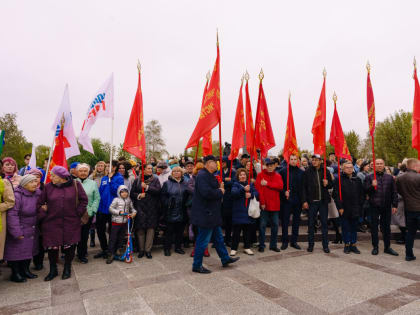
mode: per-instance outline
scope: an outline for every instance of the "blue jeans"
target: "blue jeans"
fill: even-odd
[[[222,264],[228,261],[230,257],[224,244],[224,238],[222,232],[221,227],[217,227],[213,228],[198,228],[198,234],[196,240],[194,257],[193,264],[193,268],[201,268],[203,259],[205,249],[206,249],[213,235],[213,240],[217,253],[221,260]]]
[[[315,224],[318,212],[320,216],[322,235],[322,242],[323,248],[328,248],[328,227],[327,223],[328,217],[328,205],[323,203],[319,201],[315,201],[310,203],[309,207],[308,218],[308,240],[309,246],[314,246],[314,234]]]
[[[405,248],[406,246],[406,256],[412,256],[414,255],[413,250],[414,240],[416,236],[417,230],[420,229],[420,212],[411,211],[407,211],[405,212],[406,220],[406,224],[407,230]]]
[[[261,213],[260,217],[259,240],[259,247],[261,248],[265,248],[265,235],[267,224],[270,220],[271,223],[270,228],[271,228],[270,247],[271,248],[276,248],[277,246],[277,239],[279,223],[279,211],[272,211],[262,210]]]
[[[342,228],[343,240],[345,244],[355,244],[357,241],[357,231],[359,219],[358,217],[354,218],[342,218],[341,220]]]

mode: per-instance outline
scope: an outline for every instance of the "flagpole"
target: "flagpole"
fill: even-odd
[[[114,125],[114,116],[112,116],[111,123],[111,136],[110,153],[110,171],[112,174],[112,168],[113,152],[113,141]],[[111,177],[109,177],[109,182],[111,182]]]
[[[341,174],[340,167],[340,163],[338,163],[338,172],[339,188],[339,193],[340,201],[342,201],[342,196],[341,181]]]
[[[419,143],[420,141],[420,124],[418,121],[417,123],[417,143]],[[417,72],[416,60],[415,56],[413,60],[414,69],[415,75]],[[418,153],[418,160],[420,160],[420,148],[417,149]],[[413,108],[413,116],[414,116],[414,106]],[[413,79],[415,78],[413,73]],[[414,121],[414,117],[413,117],[413,121]],[[416,85],[416,83],[414,84]],[[416,86],[414,87],[416,88]]]
[[[200,141],[199,139],[197,146],[196,145],[196,150],[194,162],[194,165],[196,165],[198,156],[198,153]]]
[[[44,184],[46,183],[48,175],[50,164],[52,156],[53,151],[55,146],[55,142],[56,134],[55,132],[53,138],[52,143],[50,149],[48,161],[47,166],[46,172],[44,180]]]
[[[219,152],[220,170],[220,176],[219,181],[221,184],[222,180],[222,146],[221,125],[221,106],[220,104],[220,108],[219,125]],[[218,30],[217,28],[217,47],[219,47]],[[219,90],[220,92],[220,88],[219,86]],[[220,77],[220,72],[219,74]],[[220,71],[220,69],[218,70]]]
[[[326,146],[326,125],[324,122],[324,180],[328,179],[327,178],[326,173],[326,164],[327,166],[326,159],[326,153],[327,155]],[[327,73],[325,67],[323,70],[324,83],[325,82]]]

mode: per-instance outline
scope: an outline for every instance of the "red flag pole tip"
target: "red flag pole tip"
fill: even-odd
[[[249,79],[249,74],[247,70],[246,71],[244,77],[247,82]]]
[[[261,70],[258,77],[259,77],[259,78],[261,82],[264,78],[264,73],[262,67]]]
[[[327,72],[325,67],[324,66],[323,73],[323,77],[326,78]]]
[[[366,66],[366,70],[367,68],[368,73],[370,73],[371,67],[370,62],[369,64],[369,60],[368,59]]]
[[[141,64],[138,58],[137,67],[139,74],[141,71]]]

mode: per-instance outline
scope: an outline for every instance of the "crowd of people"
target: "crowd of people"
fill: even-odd
[[[406,159],[395,169],[388,168],[381,158],[375,161],[357,160],[338,160],[331,153],[325,163],[320,155],[302,156],[290,155],[288,163],[280,157],[251,161],[249,154],[244,154],[232,161],[225,156],[220,161],[210,154],[197,161],[187,158],[156,161],[154,157],[143,166],[131,160],[120,159],[107,163],[100,161],[93,167],[84,163],[72,163],[68,169],[57,165],[50,170],[50,183],[44,184],[46,173],[44,168],[32,169],[27,165],[19,169],[15,159],[7,157],[0,161],[0,257],[12,270],[11,281],[22,282],[38,277],[33,271],[44,269],[44,255],[48,256],[49,272],[44,281],[50,281],[58,276],[57,262],[61,258],[65,260],[61,279],[70,279],[72,263],[76,255],[79,263],[88,264],[88,246],[96,247],[95,236],[99,241],[100,251],[92,258],[105,260],[106,264],[111,264],[123,254],[128,229],[133,231],[134,251],[139,259],[152,259],[152,250],[158,239],[162,239],[164,256],[185,254],[184,249],[192,246],[192,272],[211,273],[203,264],[203,257],[209,257],[208,245],[213,244],[224,268],[238,260],[241,239],[245,255],[254,255],[253,247],[263,253],[266,248],[266,229],[270,228],[269,251],[280,252],[290,246],[298,250],[302,249],[298,242],[301,217],[305,215],[308,219],[308,253],[314,250],[315,230],[321,227],[323,252],[329,253],[328,229],[330,224],[336,232],[335,243],[344,243],[344,253],[360,254],[357,244],[357,233],[371,231],[372,255],[379,255],[378,225],[382,233],[384,253],[397,256],[397,252],[391,248],[391,224],[397,225],[402,233],[398,242],[405,245],[405,260],[414,261],[413,244],[420,225],[420,162],[416,159]],[[281,247],[278,246],[278,230],[281,226]],[[25,164],[29,163],[30,155],[25,155]]]

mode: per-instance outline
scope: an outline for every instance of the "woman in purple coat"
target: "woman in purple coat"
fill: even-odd
[[[38,236],[36,223],[37,221],[37,202],[38,198],[41,193],[37,186],[37,178],[33,175],[26,175],[21,178],[19,186],[15,188],[14,192],[15,200],[15,206],[7,212],[7,232],[4,258],[10,265],[12,270],[11,281],[18,282],[26,282],[27,277],[29,279],[37,278],[37,275],[33,274],[29,271],[30,260],[38,253]]]
[[[71,263],[75,254],[75,247],[80,240],[81,232],[81,218],[85,214],[88,201],[88,199],[81,183],[73,180],[69,172],[64,167],[56,166],[51,171],[51,183],[46,184],[38,201],[38,217],[41,221],[41,230],[43,237],[43,247],[47,249],[50,267],[50,271],[44,280],[49,282],[58,275],[57,264],[59,249],[62,246],[65,257],[65,261],[62,279],[68,279],[71,275]]]

